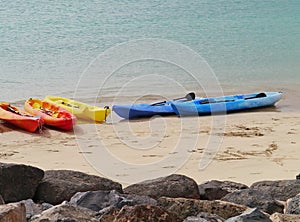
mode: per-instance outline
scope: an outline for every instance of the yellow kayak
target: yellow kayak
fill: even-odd
[[[79,118],[88,120],[92,120],[97,122],[101,122],[106,120],[106,118],[110,113],[110,108],[106,106],[106,107],[102,108],[77,101],[61,97],[53,96],[46,96],[44,100],[48,102],[53,103],[69,111]]]

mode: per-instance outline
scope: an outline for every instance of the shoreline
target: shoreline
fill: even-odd
[[[44,170],[53,169],[65,169],[81,171],[86,173],[103,176],[120,182],[124,185],[128,185],[134,182],[136,169],[142,164],[153,164],[168,156],[177,156],[173,150],[179,137],[181,141],[189,141],[192,134],[199,136],[194,147],[182,146],[183,151],[188,152],[190,155],[181,167],[176,166],[176,160],[172,161],[175,165],[150,167],[148,172],[142,172],[145,176],[152,173],[156,177],[164,176],[165,169],[169,168],[170,172],[187,175],[199,183],[213,179],[220,180],[229,180],[243,183],[248,185],[254,182],[264,180],[293,179],[300,171],[298,166],[300,151],[297,147],[300,142],[299,136],[300,126],[299,118],[300,113],[296,112],[254,111],[250,112],[236,113],[224,116],[226,120],[223,137],[219,148],[211,163],[201,172],[198,167],[211,134],[212,116],[184,118],[173,117],[155,118],[133,121],[114,121],[101,124],[78,124],[75,128],[76,132],[64,132],[49,128],[45,128],[42,134],[37,133],[31,134],[15,128],[7,124],[0,124],[0,162],[10,162],[36,166]],[[107,166],[116,169],[115,175],[104,175],[100,173],[88,163],[84,156],[93,156],[94,152],[102,152],[104,148],[109,150],[115,157],[129,163],[132,169],[122,169],[118,162]],[[180,121],[190,122],[199,122],[200,129],[191,127],[183,134],[182,127],[185,123]],[[82,137],[88,142],[88,150],[80,148],[77,140]],[[146,145],[151,148],[141,150]],[[100,141],[102,146],[97,145]],[[158,145],[153,147],[153,143]]]
[[[69,98],[74,98],[83,102],[94,104],[101,107],[107,105],[111,106],[115,104],[122,104],[134,102],[143,103],[143,102],[148,103],[157,101],[170,100],[181,97],[190,92],[195,92],[196,97],[204,97],[217,96],[252,93],[257,92],[272,91],[283,92],[283,97],[276,106],[278,111],[287,112],[298,112],[300,109],[300,103],[297,103],[297,99],[300,95],[300,83],[296,82],[285,82],[271,81],[265,82],[249,82],[240,84],[239,82],[225,83],[220,83],[221,92],[213,90],[207,92],[198,86],[184,87],[186,91],[179,92],[171,88],[170,91],[165,89],[165,85],[159,85],[154,88],[147,88],[145,92],[141,94],[139,91],[132,91],[128,88],[128,94],[124,94],[118,95],[119,88],[110,88],[101,90],[99,89],[79,89],[79,92],[70,90],[66,91],[64,89],[59,92],[55,93],[55,95]],[[10,102],[22,108],[26,99],[24,99],[17,99],[9,101],[2,101],[5,102]],[[48,95],[47,90],[46,93],[32,96],[41,99]]]

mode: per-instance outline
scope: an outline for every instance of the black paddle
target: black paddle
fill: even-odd
[[[195,93],[193,92],[188,93],[186,96],[179,98],[173,99],[173,101],[181,100],[182,99],[186,99],[186,101],[190,101],[195,99]],[[166,103],[166,101],[161,101],[163,102],[159,102],[151,104],[151,106],[161,105]]]

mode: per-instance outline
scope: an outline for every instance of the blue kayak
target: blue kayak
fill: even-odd
[[[176,99],[175,99],[171,101],[164,101],[151,104],[142,104],[120,105],[113,105],[111,109],[121,117],[127,119],[144,118],[148,118],[157,115],[164,116],[171,115],[175,115],[175,113],[171,105],[172,101],[175,102],[175,101],[178,103],[186,101],[191,101],[196,98],[194,93],[189,93],[184,97]]]
[[[260,93],[244,94],[225,96],[221,97],[209,98],[198,98],[192,101],[178,103],[176,102],[171,102],[171,105],[175,113],[180,116],[190,116],[212,114],[217,114],[238,111],[270,106],[272,106],[281,99],[283,93],[279,92],[262,92]]]

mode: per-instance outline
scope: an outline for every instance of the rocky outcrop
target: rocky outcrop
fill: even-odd
[[[300,193],[300,180],[279,180],[277,181],[263,181],[257,182],[251,185],[250,188],[253,189],[262,191],[263,193],[267,193],[271,195],[274,199],[284,201],[295,196]]]
[[[242,214],[232,218],[230,218],[224,222],[273,222],[269,219],[270,218],[256,208],[252,209],[250,209],[245,212]]]
[[[229,181],[225,181],[211,180],[213,181],[208,181],[203,183],[199,185],[198,186],[200,194],[200,199],[205,200],[219,200],[229,193],[231,193],[235,191],[246,189],[248,189],[248,186],[240,183],[237,183]]]
[[[172,174],[172,175],[152,180],[148,180],[140,183],[134,184],[129,186],[124,189],[124,193],[129,194],[145,195],[155,199],[157,199],[163,196],[176,198],[177,197],[199,199],[200,196],[198,187],[195,181],[192,179],[183,175]]]
[[[99,211],[107,207],[114,207],[120,209],[124,206],[128,206],[141,205],[141,204],[146,205],[157,205],[157,201],[147,196],[142,196],[131,194],[121,194],[114,190],[112,191],[95,191],[81,192],[77,193],[71,198],[70,203],[82,207],[87,208],[94,211]]]
[[[90,210],[85,208],[83,208],[66,203],[62,203],[62,204],[52,207],[49,209],[44,211],[39,215],[37,215],[31,219],[31,222],[48,222],[57,221],[74,222],[78,221],[83,222],[99,222],[99,221],[96,216],[96,212]]]
[[[284,206],[279,202],[273,198],[270,194],[262,192],[263,191],[250,189],[246,189],[244,190],[236,191],[232,193],[228,194],[224,197],[223,196],[222,200],[230,202],[247,206],[251,208],[256,208],[256,207],[265,212],[272,214],[276,212],[283,213]]]
[[[184,219],[190,216],[195,216],[200,213],[204,212],[217,215],[225,219],[236,216],[241,214],[248,209],[246,206],[244,206],[228,202],[216,200],[214,201],[202,200],[198,200],[182,198],[172,198],[162,197],[158,199],[158,206],[159,206],[170,212],[174,212],[183,219]]]
[[[42,179],[44,175],[44,171],[35,167],[25,165],[21,164],[14,164],[0,163],[0,193],[5,203],[21,201],[27,199],[32,199],[36,191],[38,185]]]
[[[294,197],[287,200],[287,207],[285,213],[288,214],[300,214],[300,194],[298,194],[298,195]]]
[[[9,203],[11,204],[1,205],[0,206],[0,222],[26,222],[26,212],[24,203]]]
[[[275,213],[270,216],[270,220],[273,222],[300,222],[300,215],[286,214]]]
[[[39,186],[38,186],[36,194],[34,198],[38,201],[45,202],[55,205],[60,203],[65,200],[69,201],[70,199],[75,193],[80,192],[100,190],[116,190],[122,193],[122,186],[118,183],[108,179],[75,171],[65,170],[51,170],[49,171],[45,171],[45,175]]]

